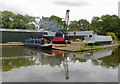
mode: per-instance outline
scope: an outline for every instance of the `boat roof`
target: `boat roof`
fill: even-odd
[[[38,30],[26,29],[6,29],[0,28],[0,31],[4,31],[15,32],[47,32],[48,34],[48,31]]]
[[[76,31],[75,37],[76,36],[80,36],[91,35],[95,34],[94,31]],[[69,36],[74,36],[74,32],[69,32],[67,33],[71,35]]]

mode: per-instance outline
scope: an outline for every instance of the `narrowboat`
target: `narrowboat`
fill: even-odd
[[[39,39],[27,39],[24,41],[24,45],[29,47],[33,47],[44,48],[52,48],[52,45],[50,40],[45,38],[41,38]]]

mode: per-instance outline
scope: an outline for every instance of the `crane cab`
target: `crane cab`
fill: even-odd
[[[65,41],[64,34],[60,32],[58,32],[55,34],[55,38],[54,36],[53,39],[52,43],[55,44],[65,44],[66,42]]]

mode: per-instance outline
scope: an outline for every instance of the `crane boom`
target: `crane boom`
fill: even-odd
[[[68,37],[67,33],[68,35],[67,31],[69,20],[69,14],[70,10],[66,10],[65,20],[64,27],[65,32],[64,30],[65,40],[69,39],[68,38]]]
[[[69,18],[69,14],[70,10],[66,10],[65,22],[65,25],[68,26]]]
[[[66,40],[68,40],[68,36],[67,33],[68,35],[67,31],[69,20],[69,14],[70,10],[66,10],[66,12],[64,24],[64,29],[62,30],[58,30],[60,31],[56,32],[55,37],[53,37],[53,39],[52,43],[57,44],[66,44]]]

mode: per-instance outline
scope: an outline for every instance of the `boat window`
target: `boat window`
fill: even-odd
[[[29,40],[27,40],[27,43],[29,43]]]
[[[44,40],[41,40],[41,44],[44,44]]]
[[[28,41],[31,43],[32,43],[32,40]]]
[[[39,40],[39,43],[41,43],[41,40]]]
[[[92,35],[89,35],[89,37],[92,37]]]
[[[35,43],[37,43],[37,40],[35,40]]]
[[[31,43],[34,43],[34,40],[31,40]]]
[[[39,40],[39,43],[41,43],[41,40]]]

